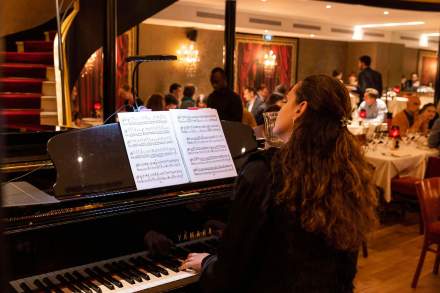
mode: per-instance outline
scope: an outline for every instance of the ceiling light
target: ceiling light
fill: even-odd
[[[424,34],[423,33],[420,37],[419,42],[419,46],[424,47],[428,47],[429,43],[428,42],[428,35]]]
[[[361,40],[363,39],[363,35],[364,33],[362,27],[358,26],[356,26],[355,25],[354,30],[352,38],[354,40]]]
[[[372,28],[387,27],[406,26],[411,26],[422,25],[426,23],[422,21],[415,21],[413,22],[391,22],[385,23],[371,24],[367,24],[359,25],[356,27],[367,28]]]
[[[423,34],[429,37],[434,37],[438,36],[436,37],[440,36],[440,32],[437,32],[433,33],[429,33]]]
[[[310,34],[310,37],[314,38],[316,36],[314,34]]]
[[[332,5],[326,5],[327,10],[328,9],[332,8]]]
[[[389,11],[384,11],[383,14],[385,15],[389,15]]]
[[[263,2],[267,2],[267,0],[260,0]]]
[[[434,33],[426,33],[421,35],[419,41],[419,46],[424,47],[428,47],[429,43],[429,37],[436,37],[440,36],[440,33],[438,32]]]
[[[268,32],[267,28],[265,31],[264,29],[264,33],[267,34]]]

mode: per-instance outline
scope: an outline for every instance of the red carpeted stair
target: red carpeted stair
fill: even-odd
[[[41,64],[45,64],[53,66],[53,53],[51,52],[0,52],[0,60],[3,60],[3,62],[10,63],[26,63]]]
[[[49,41],[23,41],[23,47],[25,52],[53,52],[53,42]]]
[[[29,77],[45,79],[46,77],[46,71],[47,65],[41,64],[32,64],[12,63],[4,63],[0,65],[0,76],[4,76],[25,77]]]
[[[41,93],[42,89],[42,83],[44,79],[31,78],[17,77],[8,77],[6,78],[0,78],[0,84],[2,84],[2,92],[13,92],[34,93]]]
[[[18,108],[21,109],[41,109],[41,94],[35,93],[0,93],[0,99],[2,103],[3,108],[8,109]]]
[[[4,118],[6,128],[18,129],[37,130],[45,129],[47,127],[40,124],[41,100],[43,84],[46,80],[48,67],[53,67],[53,41],[30,41],[17,42],[17,47],[25,52],[0,52],[0,113]]]

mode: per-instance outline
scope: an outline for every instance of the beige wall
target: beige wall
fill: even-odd
[[[338,69],[344,71],[344,81],[350,72],[358,73],[358,58],[363,55],[369,55],[372,59],[372,68],[381,72],[383,79],[384,86],[392,86],[400,84],[400,78],[403,73],[409,77],[410,72],[417,72],[417,49],[406,48],[400,44],[396,44],[372,42],[350,42],[309,39],[299,39],[298,46],[298,69],[298,80],[312,74],[331,74],[334,69]],[[178,82],[182,84],[191,83],[195,84],[199,90],[196,94],[208,94],[212,91],[209,81],[209,74],[211,69],[216,66],[222,66],[223,32],[219,31],[198,30],[197,46],[200,52],[200,63],[194,78],[186,76],[183,66],[177,62],[151,63],[140,65],[140,96],[145,99],[154,92],[167,93],[169,85],[174,82]],[[175,54],[180,44],[189,42],[186,38],[186,29],[182,28],[142,24],[140,28],[140,54]]]
[[[156,92],[166,94],[171,83],[177,82],[183,85],[189,83],[193,83],[197,88],[196,95],[203,94],[208,95],[212,90],[209,80],[210,70],[217,66],[222,67],[223,49],[223,32],[197,29],[198,33],[196,44],[199,50],[200,61],[196,73],[193,77],[188,77],[185,72],[184,67],[178,61],[169,62],[145,63],[140,66],[139,79],[139,87],[140,97],[145,101],[147,97]],[[139,55],[156,54],[170,54],[175,55],[181,44],[190,42],[186,37],[186,30],[185,28],[140,24],[139,47]]]
[[[298,62],[298,74],[297,79],[300,80],[312,74],[324,74],[331,75],[333,70],[337,69],[338,70],[344,71],[347,53],[347,42],[331,41],[308,39],[299,39]]]
[[[408,78],[410,77],[411,73],[416,72],[417,72],[418,54],[419,50],[414,48],[405,48],[403,54],[403,62],[402,66],[403,74]]]

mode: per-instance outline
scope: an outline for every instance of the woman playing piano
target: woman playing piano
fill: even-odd
[[[271,150],[252,156],[238,178],[230,220],[224,232],[218,255],[190,254],[183,264],[182,269],[190,268],[201,272],[200,283],[205,292],[352,292],[356,272],[357,250],[378,221],[375,216],[376,198],[375,186],[370,182],[371,170],[364,158],[354,136],[348,130],[346,125],[351,113],[349,93],[339,81],[323,75],[315,75],[305,79],[294,87],[288,95],[288,102],[279,114],[274,130],[284,139],[285,145],[277,151]]]

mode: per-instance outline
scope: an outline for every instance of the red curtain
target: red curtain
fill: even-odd
[[[98,102],[102,105],[103,89],[103,82],[102,78],[103,72],[103,56],[102,49],[98,49],[89,59],[86,63],[75,86],[77,88],[73,90],[72,100],[73,106],[72,108],[74,112],[80,112],[83,117],[92,117],[96,115],[94,108],[94,104]],[[116,43],[116,87],[117,91],[123,84],[128,84],[128,66],[124,59],[128,56],[128,44],[129,40],[127,34],[123,34],[117,38]],[[78,94],[75,96],[75,91]],[[118,101],[116,101],[117,106]]]
[[[287,45],[255,43],[249,42],[250,43],[239,42],[237,50],[238,50],[238,60],[237,81],[238,91],[241,95],[245,86],[250,86],[256,88],[264,83],[268,87],[271,92],[277,85],[282,84],[289,86],[291,82],[292,56],[292,46]],[[264,55],[270,51],[271,49],[276,58],[276,64],[272,72],[265,71],[264,66]]]

